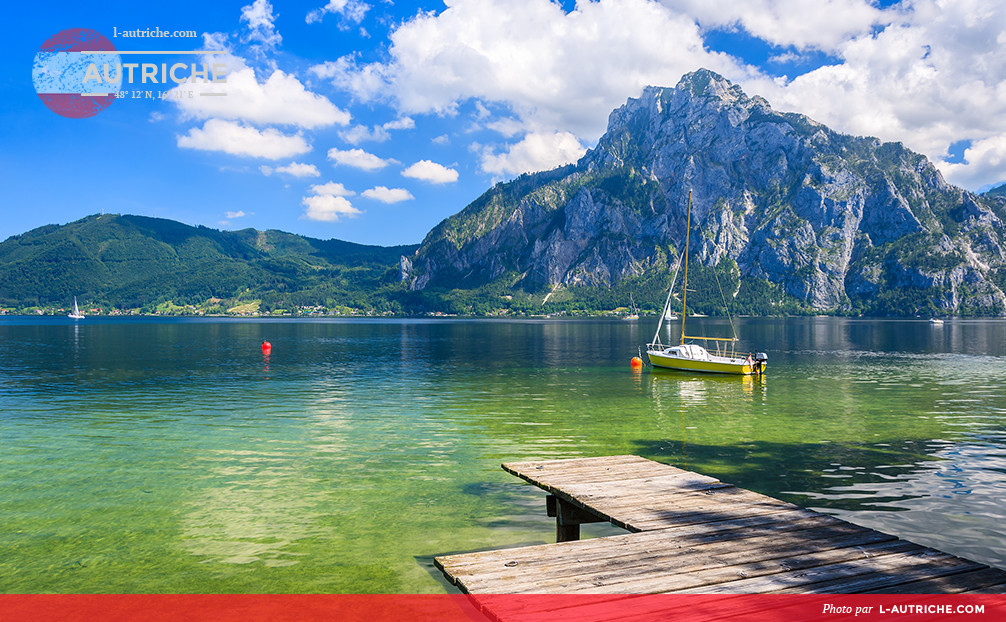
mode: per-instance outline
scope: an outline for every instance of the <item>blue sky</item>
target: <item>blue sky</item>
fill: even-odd
[[[546,0],[463,0],[411,3],[376,0],[218,0],[162,3],[19,3],[7,9],[14,32],[0,63],[0,82],[5,104],[0,113],[0,176],[5,194],[0,239],[46,224],[69,222],[100,211],[155,216],[221,229],[278,229],[312,236],[383,245],[418,243],[428,230],[500,181],[575,160],[602,135],[609,112],[649,85],[673,86],[683,73],[707,66],[768,100],[778,109],[801,112],[840,131],[899,141],[931,158],[950,182],[975,191],[1006,181],[1006,9],[991,0],[872,2],[864,0],[605,0],[557,3]],[[91,119],[68,119],[53,113],[38,99],[32,79],[32,64],[44,40],[67,28],[88,28],[106,35],[120,51],[214,50],[218,55],[123,55],[137,63],[222,62],[227,84],[123,84],[131,94],[168,92],[169,99],[120,98]],[[120,33],[153,29],[198,35],[164,39],[128,37]],[[214,88],[224,96],[201,96]]]

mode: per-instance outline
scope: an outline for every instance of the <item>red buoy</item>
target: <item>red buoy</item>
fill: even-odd
[[[640,369],[643,365],[643,360],[639,357],[633,357],[630,361],[630,367],[633,369]]]
[[[261,348],[262,348],[262,352],[265,356],[266,355],[270,354],[271,350],[271,346],[270,342],[267,341],[263,341]]]

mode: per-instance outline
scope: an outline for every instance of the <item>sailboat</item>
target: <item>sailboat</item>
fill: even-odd
[[[651,364],[655,367],[687,371],[743,375],[759,374],[764,373],[768,355],[761,353],[746,357],[737,356],[735,345],[738,340],[735,332],[732,338],[691,336],[686,333],[685,328],[687,292],[689,240],[691,205],[691,192],[689,192],[686,223],[685,252],[682,257],[684,268],[682,291],[682,307],[680,315],[681,329],[680,343],[674,346],[662,344],[660,340],[660,331],[666,318],[674,314],[670,309],[673,290],[673,284],[677,277],[676,271],[652,342],[647,345],[647,355]],[[716,353],[711,353],[706,347],[691,342],[696,340],[715,343]]]
[[[74,305],[73,312],[67,316],[70,318],[77,319],[83,319],[84,315],[80,311],[77,302],[76,297],[74,297]]]
[[[638,310],[634,304],[631,292],[630,294],[630,306],[631,312],[623,318],[623,320],[630,321],[634,321],[639,319],[639,315]]]

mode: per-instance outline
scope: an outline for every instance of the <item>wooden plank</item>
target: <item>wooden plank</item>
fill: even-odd
[[[657,529],[688,529],[709,527],[714,528],[721,524],[726,525],[743,524],[747,521],[752,521],[752,525],[774,524],[794,519],[808,513],[820,516],[826,516],[801,508],[794,508],[765,506],[750,508],[740,516],[725,516],[721,514],[706,516],[701,521],[679,520],[668,522],[664,511],[655,511],[649,512],[644,509],[639,510],[633,518],[633,527],[639,531],[649,531]]]
[[[767,504],[746,506],[742,508],[732,508],[716,501],[708,501],[704,503],[696,503],[680,508],[637,508],[630,510],[613,509],[609,511],[601,504],[594,510],[601,510],[604,515],[611,516],[611,522],[630,531],[640,531],[670,526],[732,519],[759,513],[770,513],[792,509],[792,506]]]
[[[565,588],[572,593],[713,593],[743,593],[730,590],[717,590],[716,586],[733,582],[739,578],[761,578],[771,583],[774,576],[789,572],[806,572],[822,566],[856,561],[867,553],[874,557],[901,554],[912,549],[912,544],[896,540],[871,544],[844,547],[793,555],[771,559],[756,558],[724,566],[707,565],[684,572],[672,572],[661,569],[636,576],[626,575],[600,585],[581,583],[576,587]]]
[[[570,492],[568,500],[578,504],[609,512],[630,512],[635,509],[646,508],[665,510],[683,510],[695,507],[722,506],[724,512],[742,513],[744,508],[758,506],[784,507],[788,509],[794,509],[800,507],[790,503],[734,487],[709,490],[703,493],[691,493],[663,494],[658,491],[639,492],[633,495],[633,489],[628,489],[628,495],[619,490],[611,494],[584,494],[575,489]]]
[[[669,517],[666,512],[659,511],[648,514],[642,510],[631,518],[631,525],[612,521],[614,525],[632,531],[646,531],[667,528],[671,526],[682,526],[724,521],[736,520],[736,516],[730,516],[720,512],[705,515],[698,513],[673,517]],[[783,514],[794,511],[790,508],[770,506],[754,506],[746,509],[742,516],[749,517],[771,517],[778,514]]]
[[[752,502],[756,497],[762,499],[772,499],[752,492],[719,483],[699,490],[674,490],[657,482],[651,483],[646,479],[646,485],[631,485],[622,481],[610,483],[606,485],[589,484],[569,485],[557,490],[560,496],[578,500],[585,504],[598,500],[611,500],[624,499],[628,505],[644,499],[655,500],[664,506],[679,498],[683,500],[709,498],[721,492],[720,496],[734,494],[737,498],[747,495]]]
[[[537,485],[548,485],[553,481],[610,481],[620,479],[634,479],[652,476],[665,476],[678,475],[696,482],[718,481],[714,478],[698,474],[671,466],[638,458],[612,461],[605,460],[592,464],[585,462],[575,465],[540,463],[505,463],[501,466],[508,472]]]
[[[571,479],[555,482],[551,480],[545,480],[533,483],[549,493],[574,496],[581,495],[608,495],[617,494],[619,490],[625,490],[624,495],[628,495],[630,490],[638,492],[661,492],[668,495],[673,495],[693,492],[700,493],[712,489],[730,487],[718,481],[698,482],[675,474],[661,475],[646,474],[637,478],[616,478],[600,481],[575,480]]]
[[[646,459],[633,455],[614,456],[586,458],[502,463],[502,468],[508,472],[522,478],[532,476],[536,474],[556,474],[580,472],[585,473],[593,473],[609,469],[624,468],[628,465],[644,465],[649,466]]]
[[[906,594],[959,593],[990,593],[999,594],[1006,593],[1006,572],[995,568],[986,567],[948,576],[934,577],[927,577],[914,582],[881,587],[869,590],[868,593]]]
[[[535,569],[524,568],[524,572],[511,575],[482,573],[461,578],[464,589],[473,592],[495,592],[504,584],[508,593],[656,593],[677,591],[731,581],[741,576],[750,577],[768,575],[860,558],[866,554],[877,556],[902,552],[914,545],[893,539],[871,542],[871,537],[864,534],[854,534],[835,541],[834,548],[824,552],[810,550],[796,542],[787,547],[767,548],[763,545],[737,546],[738,542],[724,542],[719,547],[671,548],[654,548],[647,551],[603,560],[557,565],[547,563]]]
[[[811,553],[819,549],[815,542],[827,537],[831,548],[857,547],[893,540],[892,536],[825,517],[804,519],[787,524],[782,528],[756,533],[743,530],[707,534],[691,538],[676,537],[664,530],[598,539],[560,548],[554,544],[508,550],[506,556],[486,557],[464,567],[445,562],[442,567],[461,580],[467,589],[492,590],[493,584],[506,583],[508,590],[545,589],[555,582],[565,585],[569,576],[598,586],[635,580],[638,574],[652,574],[654,566],[672,574],[693,572],[708,567],[724,567],[743,563],[753,559],[774,559]],[[737,574],[729,573],[728,578],[736,578]],[[786,569],[778,566],[776,572]]]
[[[915,545],[916,549],[901,554],[857,559],[803,571],[776,574],[769,577],[744,579],[684,592],[701,593],[856,593],[920,579],[955,574],[984,567],[979,564],[960,559],[948,554]]]
[[[679,479],[677,487],[685,488],[718,482],[717,479],[659,463],[631,462],[620,464],[594,467],[584,466],[574,469],[550,467],[537,463],[506,463],[502,465],[506,471],[542,488],[562,486],[572,483],[610,482],[657,477],[675,477]]]
[[[529,481],[546,484],[553,481],[610,481],[618,479],[637,479],[647,477],[673,476],[677,475],[692,481],[719,481],[715,478],[694,473],[666,465],[639,463],[628,463],[595,468],[591,467],[582,467],[578,469],[550,469],[541,465],[515,468],[508,469],[511,473]]]

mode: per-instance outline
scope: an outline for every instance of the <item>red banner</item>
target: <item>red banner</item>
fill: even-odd
[[[49,595],[0,595],[0,619],[4,622],[234,622],[280,621],[301,622],[329,621],[350,622],[483,622],[606,621],[639,622],[662,621],[685,622],[727,622],[903,621],[968,620],[996,622],[1006,619],[1006,595],[594,595],[580,596],[544,595]]]

